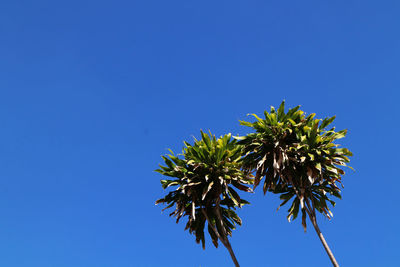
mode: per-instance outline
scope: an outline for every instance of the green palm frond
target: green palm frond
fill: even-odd
[[[242,137],[235,137],[243,147],[243,168],[246,173],[255,173],[254,188],[258,186],[260,182],[264,177],[263,189],[264,194],[269,191],[280,194],[284,204],[293,198],[288,217],[289,220],[296,218],[300,209],[303,214],[303,224],[305,228],[306,207],[310,206],[310,211],[317,210],[329,218],[333,215],[327,206],[328,202],[334,205],[335,202],[328,197],[332,196],[340,197],[339,185],[344,172],[342,168],[346,166],[352,153],[347,148],[341,148],[334,142],[346,135],[347,130],[335,131],[335,128],[327,129],[336,117],[327,118],[323,120],[316,119],[314,113],[306,116],[305,112],[301,111],[299,106],[292,108],[285,112],[285,104],[283,101],[278,110],[271,106],[270,112],[264,111],[264,119],[254,114],[255,122],[240,121],[241,125],[251,127],[254,132]]]
[[[202,140],[195,140],[193,145],[186,142],[181,155],[175,156],[172,151],[166,156],[162,156],[166,166],[161,165],[156,171],[169,178],[161,181],[163,189],[174,187],[165,197],[157,200],[156,204],[165,203],[167,208],[176,207],[170,215],[176,217],[178,223],[183,216],[188,218],[185,230],[196,235],[196,242],[202,242],[203,248],[205,247],[205,237],[204,230],[207,219],[211,225],[217,228],[220,235],[231,234],[237,224],[241,225],[241,221],[234,209],[248,203],[238,195],[236,189],[251,192],[252,178],[241,170],[241,151],[242,147],[237,144],[236,140],[231,138],[231,134],[224,135],[217,139],[214,135],[201,132]],[[209,225],[208,231],[214,245],[218,247],[218,237]],[[216,220],[218,211],[223,215],[223,230]]]

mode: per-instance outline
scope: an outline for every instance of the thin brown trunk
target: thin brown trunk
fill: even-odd
[[[221,227],[223,230],[224,237],[221,236],[218,231],[215,225],[211,224],[211,223],[206,212],[205,211],[203,207],[201,210],[203,214],[206,218],[208,222],[208,224],[212,229],[218,238],[221,242],[227,249],[228,250],[233,261],[235,265],[235,267],[240,267],[240,266],[234,253],[232,248],[225,231],[225,228]],[[217,207],[217,216],[220,222],[221,221],[222,223],[222,219],[219,210],[219,204]]]
[[[234,253],[230,243],[227,237],[224,243],[221,239],[221,241],[227,249],[228,250],[233,261],[236,267],[240,267],[240,266]]]
[[[316,232],[324,247],[334,267],[339,267],[339,265],[336,260],[332,252],[318,226],[316,218],[315,209],[311,211],[311,208],[309,203],[307,199],[308,209],[306,209],[306,213],[307,212],[314,227]]]

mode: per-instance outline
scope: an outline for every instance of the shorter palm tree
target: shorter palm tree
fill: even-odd
[[[243,153],[246,154],[243,160],[243,165],[246,172],[255,172],[254,188],[258,185],[263,177],[265,177],[263,188],[264,194],[268,191],[278,194],[283,201],[280,207],[292,199],[292,204],[288,211],[288,220],[295,219],[301,208],[302,214],[302,225],[306,231],[306,216],[308,215],[322,243],[334,266],[339,266],[318,226],[317,222],[316,211],[320,212],[330,219],[332,215],[327,203],[336,204],[330,199],[330,195],[340,198],[340,191],[341,177],[345,172],[341,169],[349,160],[348,156],[353,156],[347,148],[338,148],[334,141],[346,135],[346,130],[335,132],[335,127],[327,131],[326,126],[332,123],[335,117],[327,118],[323,120],[314,119],[315,114],[305,115],[303,111],[299,110],[299,106],[291,109],[285,114],[283,101],[277,111],[272,106],[270,112],[264,111],[265,119],[260,118],[254,114],[256,122],[241,121],[241,124],[253,128],[256,133],[251,133],[246,136],[237,138],[244,147]]]
[[[168,157],[162,156],[166,165],[155,171],[174,179],[161,180],[162,186],[165,189],[171,186],[177,186],[174,190],[169,192],[165,197],[157,200],[155,204],[166,203],[166,209],[175,206],[175,210],[169,215],[177,218],[177,224],[182,217],[187,216],[186,230],[195,235],[197,244],[201,242],[204,250],[205,246],[205,238],[204,229],[207,222],[208,232],[214,245],[218,248],[218,239],[228,249],[235,266],[239,265],[228,238],[232,233],[236,224],[241,225],[242,221],[236,213],[235,208],[249,203],[241,198],[234,188],[252,193],[252,189],[248,185],[252,184],[251,176],[246,176],[241,169],[241,148],[235,140],[231,138],[231,133],[218,139],[201,131],[202,140],[195,140],[193,145],[186,142],[182,154],[183,158],[176,157],[171,150]]]

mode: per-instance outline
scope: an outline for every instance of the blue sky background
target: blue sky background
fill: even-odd
[[[199,129],[210,130],[218,136],[226,132],[245,134],[248,130],[239,126],[238,119],[245,119],[248,112],[260,114],[271,105],[277,106],[284,98],[289,108],[300,104],[307,113],[316,113],[319,118],[337,114],[336,129],[349,128],[348,136],[341,143],[355,153],[351,163],[357,172],[348,171],[344,179],[343,198],[334,209],[334,218],[330,221],[320,217],[320,226],[341,266],[398,266],[399,210],[398,138],[399,124],[400,1],[263,1],[187,1],[12,1],[0,2],[0,266],[78,267],[149,266],[232,266],[228,252],[222,247],[215,249],[209,241],[204,252],[194,241],[194,237],[183,231],[184,224],[177,224],[153,202],[164,194],[159,183],[161,176],[154,172],[167,148],[180,152],[183,140],[192,141],[192,135],[199,136]],[[231,242],[242,266],[330,266],[329,260],[312,227],[305,235],[299,220],[287,223],[285,209],[275,212],[279,200],[270,195],[264,196],[259,192],[246,198],[253,203],[239,212],[245,224],[234,232]]]

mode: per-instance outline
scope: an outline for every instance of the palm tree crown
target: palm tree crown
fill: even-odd
[[[171,150],[168,157],[163,156],[166,166],[162,166],[156,171],[173,179],[160,180],[164,189],[173,186],[177,186],[174,190],[169,192],[165,197],[157,200],[155,204],[166,203],[168,208],[175,206],[175,210],[169,215],[177,217],[177,222],[184,216],[188,217],[185,230],[187,229],[196,236],[196,243],[202,242],[203,250],[205,246],[204,228],[207,221],[208,231],[214,245],[218,248],[218,239],[227,247],[233,259],[238,266],[237,262],[229,243],[228,236],[232,234],[236,224],[241,225],[241,220],[234,209],[248,203],[238,195],[235,189],[251,192],[252,190],[248,185],[252,184],[252,179],[241,170],[241,148],[235,140],[231,138],[231,133],[218,139],[201,131],[202,140],[195,140],[193,145],[186,142],[182,154],[183,158],[176,157]]]
[[[257,115],[251,114],[256,118],[255,122],[240,121],[241,125],[249,126],[256,131],[243,137],[236,137],[240,140],[239,144],[243,145],[243,152],[245,156],[243,160],[243,168],[247,173],[255,172],[254,188],[260,183],[261,179],[265,177],[263,188],[264,194],[268,191],[279,194],[283,201],[280,207],[292,199],[292,204],[288,211],[288,220],[295,219],[301,208],[302,214],[302,225],[306,231],[306,216],[309,215],[311,222],[316,224],[316,218],[315,209],[330,219],[332,215],[327,203],[336,204],[328,195],[332,195],[341,198],[340,191],[341,178],[344,172],[341,168],[345,166],[352,154],[348,149],[337,147],[340,145],[334,143],[335,140],[342,138],[346,135],[347,129],[335,132],[335,128],[325,129],[336,117],[327,118],[323,120],[314,119],[315,114],[306,115],[298,106],[289,110],[285,114],[284,107],[284,101],[277,110],[272,106],[270,112],[264,111],[265,119],[261,119]]]

